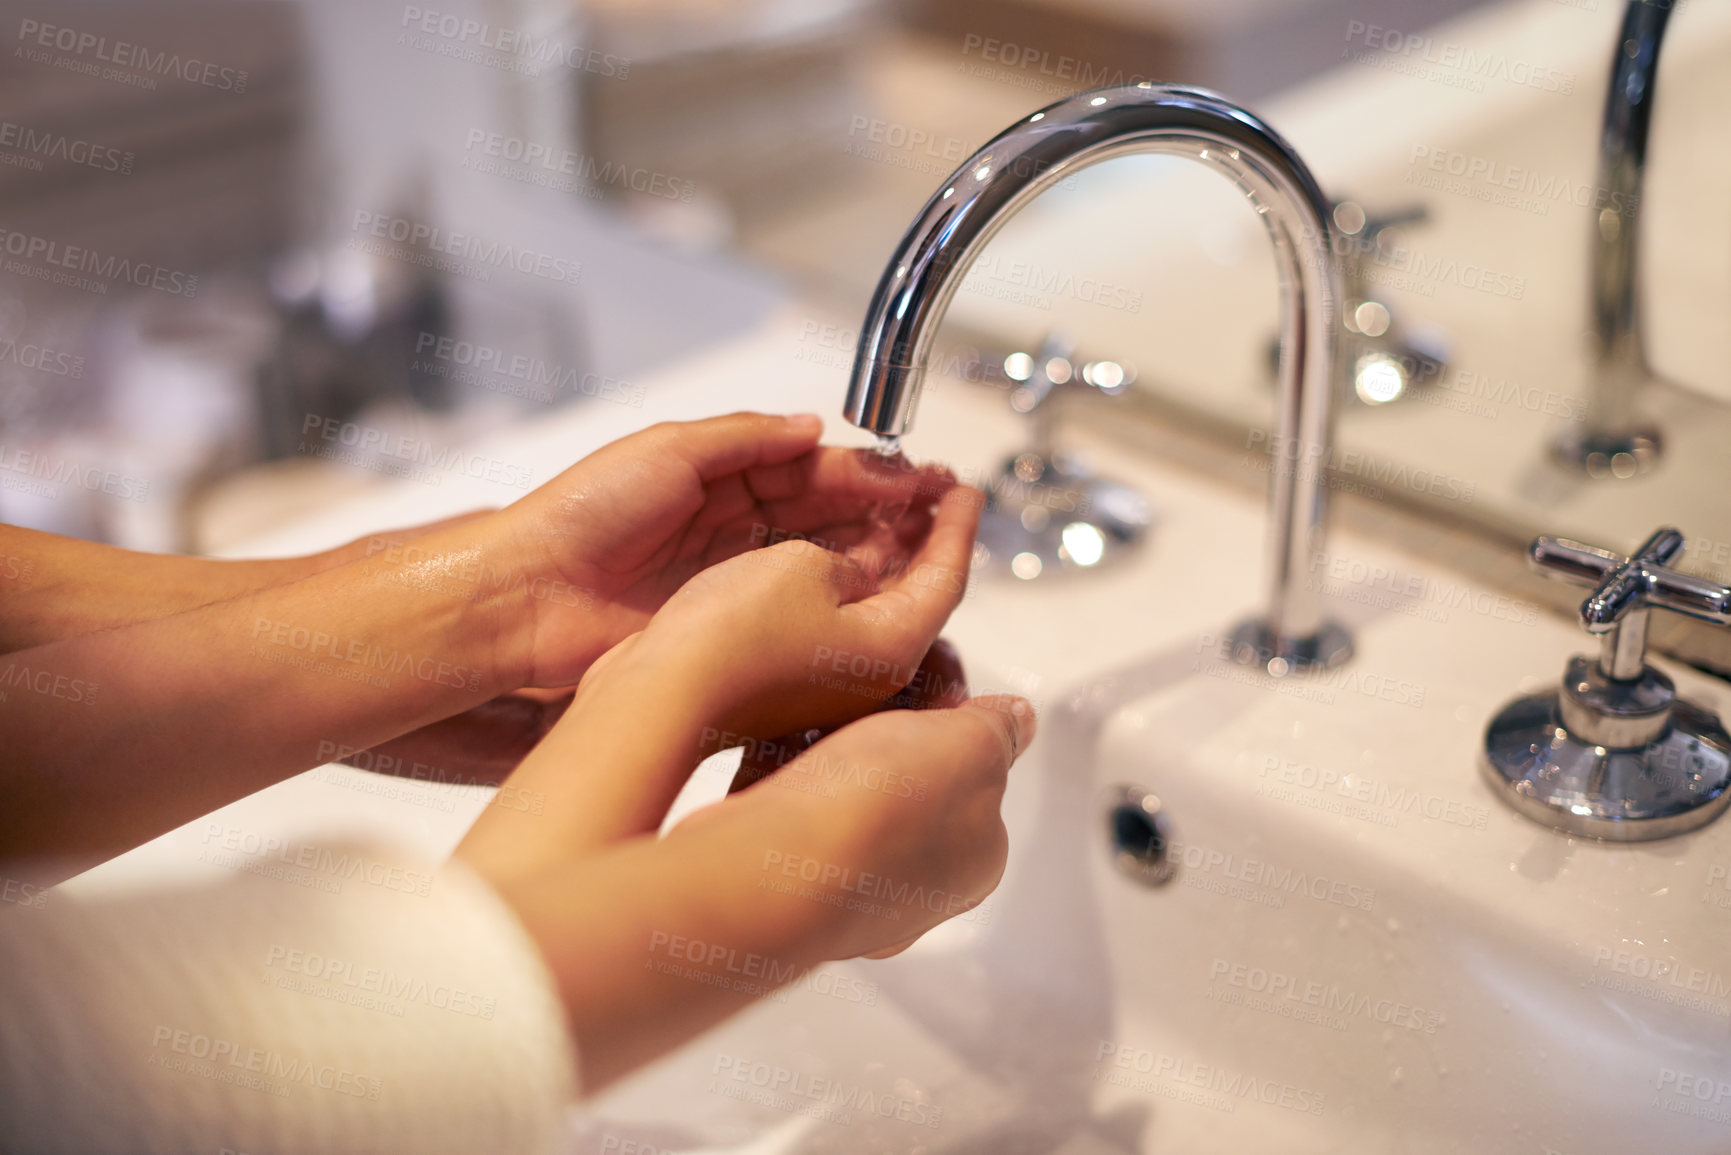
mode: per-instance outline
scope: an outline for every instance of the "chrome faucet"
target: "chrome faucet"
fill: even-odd
[[[1080,93],[1034,113],[994,138],[955,172],[920,212],[885,269],[864,319],[844,413],[851,422],[884,438],[898,438],[910,427],[934,333],[950,301],[976,257],[1002,225],[1046,189],[1087,165],[1129,154],[1153,153],[1194,157],[1226,172],[1262,217],[1277,253],[1281,306],[1278,419],[1271,472],[1267,612],[1235,629],[1227,646],[1235,661],[1262,666],[1277,677],[1306,667],[1336,665],[1351,656],[1352,639],[1340,625],[1324,619],[1317,589],[1303,578],[1325,544],[1326,484],[1340,379],[1335,364],[1341,289],[1326,198],[1293,148],[1256,116],[1207,90],[1144,83]]]
[[[1660,49],[1674,0],[1630,0],[1614,54],[1600,142],[1598,208],[1593,224],[1590,274],[1592,361],[1588,410],[1582,427],[1563,436],[1555,446],[1555,456],[1566,465],[1595,477],[1631,478],[1650,469],[1660,457],[1663,442],[1657,428],[1639,422],[1634,405],[1640,389],[1651,377],[1640,325],[1638,262],[1640,211]]]
[[[1711,821],[1731,806],[1731,736],[1713,712],[1679,697],[1672,679],[1645,661],[1650,611],[1660,608],[1720,626],[1731,626],[1731,588],[1668,567],[1685,549],[1683,534],[1663,527],[1628,556],[1553,537],[1538,537],[1528,550],[1531,567],[1545,575],[1594,590],[1579,608],[1581,625],[1601,640],[1598,658],[1581,655],[1570,660],[1556,690],[1513,700],[1488,725],[1480,766],[1500,798],[1531,819],[1568,833],[1616,841],[1646,841],[1691,831]]]

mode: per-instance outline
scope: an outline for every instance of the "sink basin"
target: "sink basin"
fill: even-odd
[[[971,922],[944,928],[899,960],[833,966],[604,1099],[584,1134],[671,1149],[830,1151],[1722,1152],[1731,1138],[1731,967],[1723,963],[1731,830],[1720,828],[1638,849],[1569,839],[1514,816],[1481,785],[1474,763],[1485,718],[1518,681],[1529,685],[1575,643],[1562,622],[1509,628],[1475,617],[1448,625],[1396,612],[1359,624],[1360,658],[1314,683],[1277,682],[1213,660],[1207,635],[1178,642],[1053,704],[1005,808],[1015,850],[1003,886]],[[1107,795],[1123,782],[1156,791],[1172,821],[1173,882],[1151,889],[1113,867],[1104,820]],[[1443,676],[1477,641],[1496,648],[1495,677]],[[1724,691],[1693,683],[1695,696],[1731,707]]]
[[[1172,460],[1131,453],[1115,440],[1080,429],[1065,436],[1103,472],[1159,496],[1163,517],[1146,547],[1114,565],[1053,582],[978,581],[950,625],[976,691],[1014,690],[1036,701],[1042,732],[1013,774],[1004,809],[1013,849],[1003,885],[986,903],[890,961],[837,963],[815,972],[573,1112],[572,1151],[634,1155],[674,1152],[1063,1152],[1338,1152],[1704,1155],[1731,1147],[1731,824],[1639,847],[1596,844],[1542,829],[1504,808],[1475,764],[1486,722],[1510,698],[1547,689],[1589,641],[1574,624],[1398,549],[1392,521],[1375,537],[1339,529],[1309,575],[1359,644],[1352,662],[1317,676],[1277,681],[1213,659],[1214,638],[1261,600],[1262,501]],[[66,884],[87,893],[212,875],[201,854],[211,821],[278,838],[380,837],[445,854],[484,800],[418,782],[405,802],[373,794],[360,772],[323,768],[259,793]],[[812,318],[790,314],[747,339],[648,383],[648,409],[565,413],[480,447],[546,477],[589,449],[650,421],[749,406],[792,411],[840,397],[846,359],[813,358]],[[1001,459],[1022,432],[1005,405],[954,379],[933,376],[907,451],[968,467]],[[402,484],[251,544],[255,554],[318,548],[383,526],[436,518],[489,499],[484,490]],[[1119,872],[1108,842],[1108,800],[1125,784],[1157,794],[1170,820],[1175,879],[1154,889]],[[1731,716],[1725,684],[1668,664],[1682,694]],[[684,805],[727,780],[725,766],[710,766]]]
[[[1359,642],[1353,662],[1315,677],[1279,681],[1215,659],[1216,635],[1256,600],[1259,502],[1083,435],[1077,441],[1108,472],[1160,493],[1166,514],[1152,548],[1119,567],[1066,584],[980,583],[951,624],[978,690],[1018,688],[1042,709],[1042,734],[1014,773],[1005,808],[1013,852],[1001,889],[969,918],[945,925],[897,960],[830,965],[606,1094],[577,1123],[577,1151],[995,1152],[1715,1152],[1731,1146],[1731,972],[1721,948],[1731,924],[1731,825],[1640,847],[1570,839],[1513,814],[1483,785],[1476,761],[1486,722],[1508,698],[1547,689],[1589,641],[1572,623],[1378,543],[1342,532],[1311,574]],[[1172,882],[1153,889],[1115,867],[1105,816],[1117,786],[1154,792],[1171,821]],[[938,382],[910,450],[977,444],[998,419],[986,401]],[[1684,696],[1731,713],[1725,684],[1667,665]]]

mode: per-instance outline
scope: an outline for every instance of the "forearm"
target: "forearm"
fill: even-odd
[[[636,838],[580,863],[496,884],[544,952],[584,1062],[584,1088],[588,1094],[658,1057],[824,962],[840,957],[837,906],[771,887],[779,875],[764,866],[768,852],[837,861],[821,823],[794,807],[726,804],[691,819],[666,839]]]
[[[0,524],[0,655],[90,633],[162,618],[294,582],[389,550],[393,547],[486,516],[487,511],[477,511],[421,526],[383,532],[314,554],[280,559],[220,560],[193,556],[146,553]]]
[[[530,874],[545,867],[554,856],[603,846],[629,836],[655,832],[703,752],[702,736],[711,719],[713,676],[690,664],[658,660],[643,651],[635,637],[622,645],[580,688],[562,720],[520,764],[509,779],[514,787],[545,798],[546,815],[499,812],[469,833],[463,849],[494,864],[495,873]],[[554,837],[545,837],[548,821],[561,824]]]
[[[203,813],[331,758],[334,747],[365,748],[518,687],[527,658],[518,632],[525,618],[510,587],[473,586],[453,576],[485,550],[501,571],[515,570],[508,543],[477,544],[473,534],[430,536],[412,568],[372,557],[285,585],[160,619],[78,637],[0,657],[0,856],[109,854],[157,835]]]
[[[148,554],[22,528],[0,525],[0,653],[10,653],[89,633],[159,618],[295,581],[348,560],[351,549],[298,558],[248,561],[220,561],[189,556]]]

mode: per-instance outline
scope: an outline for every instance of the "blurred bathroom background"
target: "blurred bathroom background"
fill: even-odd
[[[791,298],[856,318],[900,231],[943,176],[1009,121],[1077,89],[1148,79],[1206,84],[1253,106],[1338,64],[1349,18],[1418,30],[1474,6],[1466,0],[587,0],[4,0],[7,64],[0,76],[0,520],[147,550],[212,552],[384,480],[428,469],[428,452],[461,463],[461,445],[556,405],[642,405],[641,381],[659,367],[744,332]]]

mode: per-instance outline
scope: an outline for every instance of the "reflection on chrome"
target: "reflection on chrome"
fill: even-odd
[[[1640,210],[1660,48],[1673,4],[1630,0],[1616,45],[1601,135],[1598,186],[1606,203],[1594,221],[1591,239],[1591,369],[1589,406],[1583,426],[1566,434],[1554,447],[1558,461],[1596,478],[1631,478],[1649,470],[1658,460],[1663,444],[1658,429],[1639,421],[1634,410],[1638,393],[1651,376],[1641,331],[1638,292]]]
[[[1085,166],[1129,154],[1154,153],[1198,158],[1228,175],[1262,218],[1277,253],[1281,295],[1278,444],[1295,451],[1271,471],[1270,558],[1266,612],[1236,630],[1229,647],[1236,659],[1279,675],[1314,665],[1336,665],[1351,655],[1351,640],[1342,628],[1324,620],[1317,593],[1301,580],[1309,559],[1325,550],[1325,463],[1332,443],[1338,384],[1336,365],[1341,293],[1329,223],[1330,207],[1303,161],[1279,135],[1248,111],[1206,90],[1146,83],[1080,94],[1049,106],[1000,134],[960,167],[923,209],[890,260],[867,311],[844,412],[852,423],[881,435],[899,435],[910,427],[935,330],[969,267],[1002,225],[1046,189]],[[1013,573],[1031,579],[1037,572],[1024,554],[1012,560]]]

